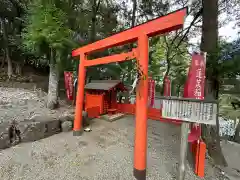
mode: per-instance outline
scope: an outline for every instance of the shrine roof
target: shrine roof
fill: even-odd
[[[103,90],[107,91],[112,89],[118,86],[119,86],[121,90],[126,90],[123,84],[120,80],[92,80],[91,82],[85,85],[85,89],[92,90]]]

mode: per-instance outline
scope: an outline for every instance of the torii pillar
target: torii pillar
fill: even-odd
[[[78,77],[78,87],[76,101],[76,105],[74,125],[73,132],[74,135],[82,135],[82,115],[84,96],[85,72],[87,67],[92,66],[103,64],[125,61],[135,59],[137,60],[142,73],[143,73],[143,78],[141,78],[137,91],[136,106],[135,135],[134,162],[134,175],[137,180],[146,180],[146,170],[147,148],[147,133],[148,93],[148,38],[161,34],[167,33],[182,28],[184,23],[185,17],[187,14],[187,8],[184,8],[169,14],[165,16],[160,17],[114,35],[107,38],[82,47],[77,49],[72,52],[72,56],[80,56],[79,72]],[[136,42],[138,43],[138,47],[127,53],[117,54],[105,57],[92,60],[87,60],[87,55],[94,52],[108,49],[117,46],[123,45]]]

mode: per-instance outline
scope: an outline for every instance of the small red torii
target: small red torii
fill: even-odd
[[[75,117],[74,124],[73,133],[76,137],[82,134],[82,115],[84,96],[84,89],[85,81],[86,67],[98,65],[124,61],[129,60],[136,58],[143,74],[145,78],[140,80],[141,86],[139,86],[138,91],[136,95],[136,122],[135,131],[134,166],[134,176],[139,180],[146,180],[146,169],[147,147],[147,116],[148,106],[147,108],[148,100],[148,61],[149,57],[148,38],[161,34],[167,33],[172,31],[177,30],[183,27],[184,21],[187,14],[187,8],[184,8],[147,22],[111,36],[88,45],[84,46],[72,51],[72,56],[80,56],[81,61],[79,65],[78,82]],[[127,53],[118,54],[92,60],[88,60],[87,56],[91,53],[102,50],[134,42],[137,42],[138,47]]]

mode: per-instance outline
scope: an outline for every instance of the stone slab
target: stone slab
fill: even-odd
[[[34,116],[30,119],[27,119],[23,121],[19,122],[17,122],[16,126],[20,131],[21,142],[31,142],[39,140],[53,135],[63,131],[64,132],[71,131],[73,127],[70,127],[70,124],[72,124],[74,119],[74,115],[72,114],[66,114],[58,118],[47,116],[38,115]],[[5,122],[0,124],[0,150],[8,148],[17,144],[20,143],[18,139],[13,143],[11,145],[8,131],[10,126],[10,122]],[[86,113],[83,113],[83,126],[88,126],[90,122],[89,118],[88,118]],[[69,127],[65,127],[67,123],[69,123]]]
[[[105,115],[101,116],[101,119],[103,119],[107,121],[112,122],[124,117],[126,115],[124,114],[119,113],[111,116],[107,115]]]
[[[61,131],[60,122],[59,120],[52,118],[54,117],[44,116],[37,116],[30,119],[32,120],[27,120],[17,123],[16,126],[20,131],[21,142],[29,142],[30,142],[42,139],[53,135],[60,132]],[[20,142],[15,142],[14,144],[10,144],[10,140],[8,132],[10,125],[10,123],[2,123],[0,126],[0,130],[1,134],[0,139],[0,149],[4,149],[16,144]]]

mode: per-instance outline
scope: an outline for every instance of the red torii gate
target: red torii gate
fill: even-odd
[[[187,14],[187,8],[184,8],[166,15],[147,22],[111,36],[102,40],[93,43],[82,47],[72,51],[72,56],[80,56],[81,60],[79,66],[78,81],[78,85],[76,101],[76,107],[74,125],[73,131],[73,135],[78,136],[82,134],[82,115],[84,96],[85,75],[86,71],[86,67],[109,63],[118,62],[129,60],[136,58],[138,62],[142,72],[145,78],[140,80],[141,85],[138,89],[138,92],[136,96],[136,115],[135,138],[134,161],[134,175],[137,179],[146,180],[146,168],[147,146],[147,116],[148,106],[147,108],[148,100],[148,60],[149,56],[148,45],[148,38],[161,34],[167,33],[172,31],[177,30],[183,27],[184,21]],[[122,45],[133,42],[137,42],[138,47],[127,53],[118,54],[92,60],[88,60],[87,56],[91,53],[113,47]]]

